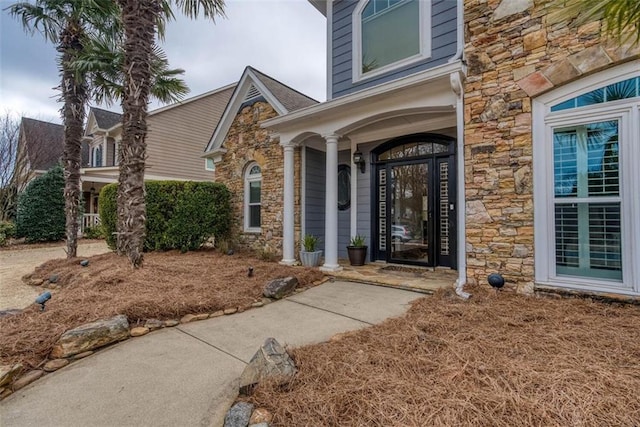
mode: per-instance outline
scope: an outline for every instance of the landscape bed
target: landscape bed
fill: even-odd
[[[209,313],[230,308],[247,309],[252,303],[261,301],[263,288],[270,280],[281,277],[297,276],[300,288],[312,286],[322,280],[323,274],[316,269],[282,266],[277,263],[258,260],[248,254],[223,255],[213,250],[203,250],[183,254],[176,251],[146,254],[143,268],[132,270],[126,258],[111,253],[90,257],[88,267],[82,267],[79,259],[50,261],[38,267],[28,279],[50,279],[52,275],[57,276],[56,289],[51,290],[53,296],[42,313],[39,305],[33,304],[19,314],[0,317],[0,365],[12,365],[20,363],[29,368],[39,367],[45,362],[52,347],[63,332],[83,324],[121,314],[126,315],[131,326],[142,324],[148,319],[179,319],[185,314]],[[253,267],[253,276],[248,278],[249,267]]]
[[[473,296],[468,302],[457,298],[450,290],[415,301],[406,315],[363,330],[338,336],[329,342],[290,350],[299,371],[289,384],[282,386],[272,383],[261,383],[247,400],[272,412],[275,426],[309,425],[320,426],[431,426],[602,425],[635,426],[640,424],[640,319],[640,306],[611,304],[581,299],[553,299],[521,296],[506,292],[494,293],[492,289],[472,287]]]

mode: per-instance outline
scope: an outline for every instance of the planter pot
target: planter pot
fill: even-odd
[[[320,251],[308,252],[304,251],[300,251],[299,254],[302,265],[308,267],[314,267],[319,265],[322,253],[321,249]]]
[[[367,246],[359,247],[347,246],[349,260],[352,266],[363,266],[365,263],[367,255],[367,251],[368,247]]]

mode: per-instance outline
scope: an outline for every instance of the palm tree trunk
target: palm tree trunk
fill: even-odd
[[[155,38],[156,25],[159,8],[158,0],[119,0],[122,10],[123,24],[125,31],[125,58],[124,62],[125,78],[123,109],[123,134],[121,144],[121,156],[117,202],[118,206],[118,252],[127,255],[133,267],[136,268],[142,265],[145,234],[146,212],[144,182],[147,126],[146,122],[148,101],[151,84],[151,61],[152,49]]]
[[[64,132],[65,136],[63,157],[65,181],[64,195],[65,199],[67,259],[77,257],[77,242],[79,227],[80,179],[81,153],[81,143],[86,103],[88,99],[88,89],[85,81],[79,80],[75,72],[69,70],[68,65],[82,48],[80,38],[82,29],[78,23],[71,20],[62,32],[59,49],[62,53],[61,71],[62,77],[61,87],[63,103],[62,112],[65,125]]]

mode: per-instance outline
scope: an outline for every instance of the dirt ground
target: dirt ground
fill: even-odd
[[[22,364],[32,368],[44,363],[54,344],[63,332],[83,324],[121,314],[126,315],[131,326],[142,324],[151,319],[165,320],[178,319],[187,314],[212,313],[221,310],[233,308],[240,310],[250,309],[253,303],[261,302],[264,286],[274,278],[296,276],[300,287],[308,287],[320,283],[324,276],[317,268],[290,267],[257,259],[248,254],[223,255],[213,250],[203,250],[182,254],[178,252],[146,253],[143,268],[133,270],[126,257],[120,257],[112,252],[88,257],[89,266],[81,266],[78,259],[68,260],[62,259],[49,261],[32,271],[31,278],[45,280],[56,274],[58,280],[51,291],[52,297],[43,312],[33,303],[21,313],[0,318],[0,365]],[[44,288],[36,286],[33,293],[42,292]],[[254,268],[249,276],[249,267]],[[22,259],[29,256],[22,253]]]
[[[0,310],[9,309],[21,309],[30,305],[41,290],[27,285],[21,280],[22,276],[33,271],[35,267],[49,260],[66,257],[64,242],[59,243],[33,246],[29,245],[20,245],[9,248],[4,248],[0,252]],[[78,242],[78,257],[87,257],[108,252],[108,248],[104,241],[97,241],[93,240],[88,242]]]
[[[522,296],[506,292],[496,294],[488,287],[469,289],[474,297],[464,302],[448,290],[416,301],[406,315],[367,329],[343,335],[326,343],[293,349],[292,354],[299,371],[289,384],[260,384],[250,399],[256,406],[265,407],[275,415],[273,426],[504,426],[640,426],[640,306],[611,304],[582,299],[552,299]]]

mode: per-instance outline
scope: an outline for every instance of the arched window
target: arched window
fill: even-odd
[[[261,189],[262,177],[260,165],[252,163],[247,166],[245,173],[244,198],[245,205],[244,214],[244,225],[245,231],[252,232],[261,232]]]
[[[385,72],[425,58],[430,57],[431,21],[431,0],[361,0],[353,15],[353,80],[355,81]]]
[[[102,145],[99,145],[93,148],[93,166],[95,167],[99,167],[103,166],[102,159],[102,154],[103,152]]]
[[[640,162],[640,152],[636,149],[640,138],[640,74],[635,63],[607,70],[571,83],[541,96],[533,102],[534,176],[534,212],[536,248],[536,282],[544,284],[602,291],[614,289],[619,292],[639,293],[637,265],[640,259],[634,246],[640,237],[640,213],[636,202],[638,191],[637,166]]]

